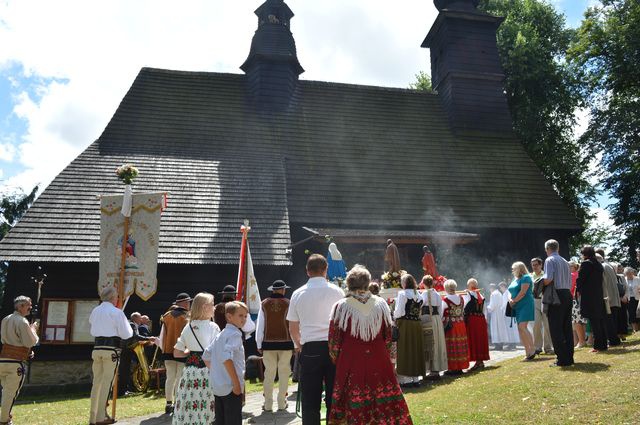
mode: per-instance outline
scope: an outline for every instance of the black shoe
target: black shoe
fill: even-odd
[[[536,349],[534,352],[535,355],[540,355],[542,352],[542,350],[540,349]]]
[[[169,402],[167,402],[165,406],[165,414],[169,414],[173,413],[174,409],[173,403]]]
[[[536,355],[536,352],[534,352],[534,353],[526,357],[525,358],[526,361],[530,361],[535,359]]]

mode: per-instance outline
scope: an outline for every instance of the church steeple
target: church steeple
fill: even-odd
[[[496,41],[496,31],[504,19],[477,10],[478,0],[433,0],[440,13],[421,46],[430,48],[432,85],[441,98],[453,127],[457,132],[484,132],[510,134],[513,126],[503,85],[505,76],[501,64]]]
[[[290,21],[294,14],[283,0],[266,0],[255,12],[258,18],[258,27],[252,40],[250,51],[247,59],[240,68],[247,74],[249,96],[251,100],[258,108],[268,110],[281,110],[286,108],[290,102],[300,74],[304,72],[298,60],[294,38],[290,30]]]

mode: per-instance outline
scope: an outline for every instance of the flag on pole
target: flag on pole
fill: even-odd
[[[250,230],[247,220],[240,230],[243,233],[241,245],[239,268],[237,286],[237,300],[244,302],[249,307],[249,312],[255,321],[261,305],[261,299],[256,278],[255,277],[250,251],[248,239],[248,233]]]

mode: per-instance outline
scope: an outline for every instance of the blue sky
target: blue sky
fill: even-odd
[[[30,190],[36,183],[45,186],[77,155],[99,136],[141,67],[151,66],[160,68],[240,73],[238,66],[245,60],[256,23],[253,11],[263,1],[193,0],[178,7],[172,0],[115,0],[99,2],[80,0],[7,0],[0,3],[0,177],[4,190]],[[400,87],[408,87],[418,71],[429,69],[428,52],[418,47],[438,13],[430,0],[396,0],[392,9],[387,0],[326,0],[319,2],[304,0],[286,0],[295,14],[291,24],[306,79]],[[594,0],[552,0],[553,5],[565,14],[569,25],[577,27],[586,8]]]

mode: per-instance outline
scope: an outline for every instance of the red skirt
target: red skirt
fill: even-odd
[[[465,325],[463,321],[456,321],[450,329],[445,332],[445,338],[447,351],[448,365],[448,369],[452,371],[465,369],[469,367],[469,350],[467,334]]]
[[[468,340],[469,352],[469,361],[482,361],[489,360],[489,342],[486,318],[482,316],[471,315],[467,317],[466,324],[466,328]]]
[[[349,333],[345,332],[343,337],[341,350],[336,363],[336,371],[332,401],[328,424],[394,424],[401,425],[412,424],[407,405],[397,381],[382,332],[373,341],[367,342],[352,337]]]

